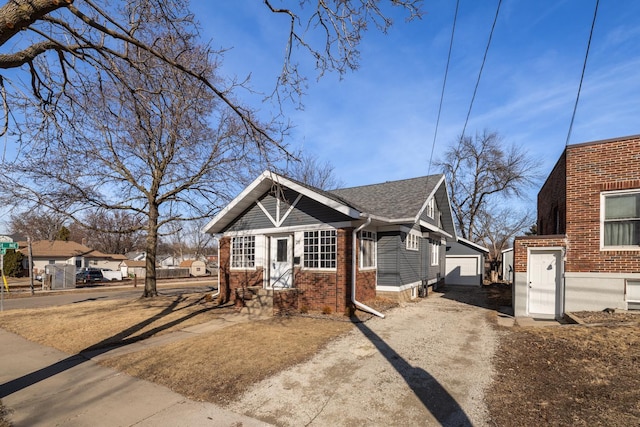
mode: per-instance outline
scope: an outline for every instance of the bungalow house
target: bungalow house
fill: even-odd
[[[455,240],[447,243],[446,260],[446,273],[445,280],[446,284],[469,286],[480,286],[483,284],[485,259],[490,250],[461,237],[458,237],[456,242]]]
[[[398,300],[414,298],[427,286],[442,283],[444,279],[444,262],[446,241],[456,235],[444,175],[438,175],[328,191],[324,191],[266,170],[203,228],[206,233],[221,234],[219,249],[221,298],[242,301],[248,288],[265,289],[272,293],[277,309],[319,310],[339,313],[355,307],[379,314],[363,303],[384,295]]]
[[[560,317],[566,312],[586,310],[597,311],[609,308],[629,309],[640,308],[640,135],[567,146],[538,194],[537,236],[516,237],[514,244],[514,263],[515,277],[513,299],[515,316],[548,317]]]
[[[31,248],[34,273],[38,274],[44,272],[46,265],[53,264],[64,264],[73,265],[77,268],[89,267],[103,269],[116,269],[121,261],[122,255],[105,254],[73,241],[47,240],[40,240],[31,242]],[[27,260],[28,252],[28,245],[25,240],[19,243],[19,251],[25,256],[24,265],[25,270],[28,270]]]

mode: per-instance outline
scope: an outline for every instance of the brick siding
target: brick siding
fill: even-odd
[[[528,248],[563,247],[567,247],[567,240],[565,235],[549,235],[547,236],[520,236],[515,238],[514,245],[514,269],[515,273],[527,273]]]
[[[316,311],[335,313],[345,313],[351,305],[352,247],[352,228],[337,229],[337,249],[336,270],[326,271],[304,269],[299,266],[294,267],[294,274],[293,285],[296,292],[274,292],[274,303],[277,311],[286,312],[287,310]],[[221,296],[222,301],[235,301],[237,289],[250,286],[263,286],[264,269],[259,267],[254,270],[230,270],[230,237],[225,237],[220,240]],[[374,299],[376,294],[376,270],[369,270],[361,271],[357,270],[357,297],[359,301],[369,301]]]
[[[563,223],[568,241],[565,272],[615,272],[628,273],[640,271],[640,251],[622,251],[600,250],[600,196],[603,191],[634,189],[640,189],[640,136],[634,136],[617,139],[568,146],[538,195],[538,220],[539,234],[545,235],[553,232],[553,207],[557,206],[562,211],[563,201],[566,208],[566,214]],[[562,176],[562,169],[566,169],[566,181]],[[524,244],[524,239],[517,239],[516,243]]]

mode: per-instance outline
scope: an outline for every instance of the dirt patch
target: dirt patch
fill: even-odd
[[[640,311],[629,311],[607,310],[594,312],[585,311],[572,313],[573,317],[575,317],[585,324],[608,324],[631,323],[636,323],[640,322]]]
[[[640,425],[640,390],[638,386],[638,377],[640,370],[640,330],[638,326],[592,326],[568,325],[564,326],[533,328],[514,328],[502,334],[500,347],[494,360],[496,374],[487,399],[492,425],[512,425],[515,419],[520,426],[554,425],[587,426],[599,425],[622,426]]]

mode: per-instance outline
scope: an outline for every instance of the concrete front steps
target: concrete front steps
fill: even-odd
[[[261,287],[249,287],[244,289],[242,297],[243,301],[243,306],[240,313],[252,315],[253,316],[273,316],[274,312],[273,307],[273,289],[265,289]]]

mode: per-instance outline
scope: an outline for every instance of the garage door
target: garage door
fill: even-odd
[[[480,285],[480,276],[478,273],[478,269],[479,257],[464,257],[446,256],[446,274],[445,283],[453,285],[467,285],[476,286]]]

